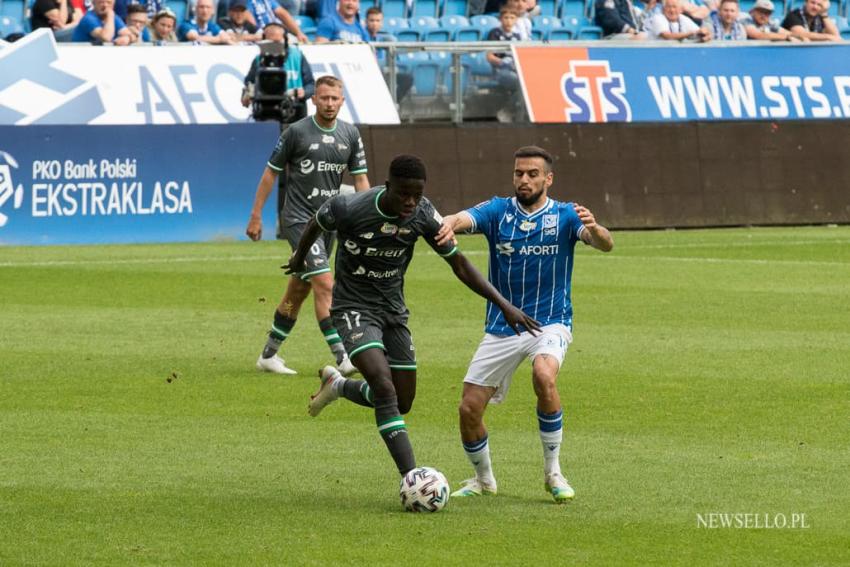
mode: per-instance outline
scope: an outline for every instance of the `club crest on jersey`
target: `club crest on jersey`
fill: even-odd
[[[552,228],[557,226],[557,215],[551,214],[543,215],[542,220],[543,224],[543,228]]]
[[[374,234],[373,232],[367,232],[359,235],[360,238],[366,239],[368,240],[373,238]]]
[[[305,159],[300,162],[301,173],[306,175],[312,172],[315,168],[315,164],[309,159]]]
[[[400,227],[398,230],[398,234],[401,235],[407,235],[411,233],[413,231],[409,228],[403,227]]]
[[[398,231],[398,227],[396,225],[389,223],[385,223],[380,227],[380,232],[384,234],[394,235]]]
[[[312,151],[317,150],[319,147],[319,143],[312,143],[311,145],[310,143],[309,150]]]
[[[334,144],[336,140],[334,136],[328,135],[323,135],[322,138],[322,142],[326,144]]]
[[[519,229],[526,232],[533,230],[537,225],[537,223],[533,221],[527,220],[523,220],[521,224],[519,225]]]

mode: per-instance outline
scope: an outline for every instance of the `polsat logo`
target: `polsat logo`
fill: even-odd
[[[0,151],[0,227],[4,227],[10,218],[1,211],[8,201],[14,209],[20,208],[23,200],[24,191],[22,185],[14,186],[12,176],[12,170],[18,168],[18,164],[12,156],[6,152]]]
[[[562,96],[569,106],[565,109],[567,122],[594,122],[631,121],[631,108],[625,97],[625,81],[621,72],[612,72],[608,61],[578,60],[570,60],[569,69],[561,78],[560,83]]]

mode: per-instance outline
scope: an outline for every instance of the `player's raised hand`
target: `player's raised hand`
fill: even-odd
[[[590,210],[583,206],[575,202],[574,208],[579,218],[585,227],[589,229],[595,228],[597,225],[596,220],[593,214]]]
[[[262,222],[261,218],[257,218],[252,216],[249,221],[246,231],[246,235],[253,241],[259,241],[262,236]]]
[[[519,326],[523,327],[534,336],[541,330],[540,323],[526,314],[521,310],[510,304],[508,304],[501,309],[507,322],[518,336],[522,331]]]
[[[292,275],[300,272],[304,270],[304,258],[297,258],[294,253],[290,258],[287,263],[281,266],[281,267],[286,275]]]

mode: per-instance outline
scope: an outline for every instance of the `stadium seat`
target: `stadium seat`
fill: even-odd
[[[447,97],[453,100],[454,96],[454,75],[452,67],[453,59],[452,54],[448,52],[433,52],[431,58],[440,66],[440,83],[443,94]],[[462,93],[466,93],[467,89],[470,87],[472,74],[470,65],[461,58],[461,83]]]
[[[585,18],[588,12],[584,0],[565,0],[562,5],[561,12],[561,17],[563,18],[574,17]]]
[[[546,39],[549,41],[565,41],[573,39],[573,34],[572,30],[562,27],[563,28],[554,29],[550,30],[548,35]]]
[[[421,37],[420,31],[412,29],[401,29],[394,34],[399,42],[413,42],[420,41]]]
[[[407,18],[406,7],[406,0],[382,0],[381,7],[385,18],[396,17],[403,18]]]
[[[455,15],[467,17],[468,9],[468,5],[466,0],[445,0],[442,11],[442,16],[451,16]]]
[[[13,19],[19,27],[26,17],[26,4],[24,0],[0,0],[0,16],[6,16]]]
[[[455,32],[454,40],[460,42],[471,42],[478,41],[482,40],[481,31],[477,28],[470,26],[458,29]]]
[[[181,22],[187,19],[190,12],[189,9],[189,5],[187,0],[166,0],[165,6],[175,14],[177,21],[177,26]]]
[[[557,18],[549,16],[539,16],[533,19],[532,31],[538,31],[542,32],[544,38],[548,37],[549,32],[554,29],[558,29],[563,27],[562,21]]]
[[[482,39],[486,38],[490,31],[500,25],[499,21],[496,17],[489,15],[477,15],[470,18],[470,24],[478,29],[481,33],[481,37]]]
[[[546,35],[543,30],[537,29],[532,29],[531,32],[531,40],[534,41],[541,41],[545,39]]]
[[[439,17],[439,24],[442,29],[450,30],[454,34],[458,29],[462,28],[469,27],[469,22],[467,18],[463,16],[453,15]]]
[[[0,38],[4,38],[11,34],[24,33],[24,29],[16,17],[9,16],[4,15],[0,17]]]
[[[383,30],[387,32],[397,36],[399,31],[406,30],[410,28],[408,20],[402,17],[387,17],[384,22]]]
[[[414,98],[434,98],[438,95],[439,73],[440,68],[438,63],[431,61],[427,59],[427,54],[409,54],[412,55],[426,55],[426,59],[412,58],[410,64],[404,67],[413,75],[413,89],[410,95]]]
[[[441,28],[439,21],[434,16],[421,16],[409,19],[410,28],[419,31],[421,35],[428,31]]]
[[[602,39],[603,35],[603,31],[600,27],[593,25],[582,25],[579,29],[578,35],[576,39],[581,40],[597,40]]]
[[[306,15],[296,15],[292,17],[294,18],[298,24],[300,28],[315,28],[316,24],[315,20],[311,17]],[[223,3],[223,0],[220,2]]]
[[[411,7],[409,17],[412,18],[422,16],[437,17],[438,3],[436,0],[413,0],[413,3]]]
[[[448,42],[452,41],[453,33],[452,31],[444,29],[433,29],[426,32],[420,36],[423,42]]]
[[[316,39],[317,31],[317,27],[301,27],[301,30],[304,35],[307,36],[310,42],[314,42]]]
[[[540,16],[559,17],[560,0],[541,0],[537,2],[540,9]]]

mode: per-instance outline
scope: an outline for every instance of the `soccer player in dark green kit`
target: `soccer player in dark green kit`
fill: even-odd
[[[412,257],[415,242],[421,236],[450,265],[456,277],[479,295],[488,299],[500,308],[509,324],[517,333],[524,329],[535,332],[539,327],[536,321],[508,302],[458,250],[453,240],[441,246],[435,242],[442,225],[442,218],[428,199],[423,196],[426,179],[425,165],[417,156],[400,155],[391,162],[387,184],[354,194],[338,196],[326,202],[308,224],[300,243],[286,267],[289,272],[296,273],[302,270],[310,247],[323,231],[337,231],[340,244],[336,259],[335,276],[331,313],[346,350],[366,381],[346,379],[332,367],[325,367],[320,374],[322,382],[319,392],[311,399],[309,413],[314,416],[340,396],[360,405],[374,408],[377,427],[401,475],[417,466],[402,415],[410,411],[415,395],[417,362],[410,332],[407,326],[409,314],[403,296],[404,275]]]
[[[286,194],[281,216],[282,232],[294,250],[298,245],[307,223],[326,200],[338,194],[344,171],[348,169],[353,177],[356,191],[369,189],[365,152],[359,132],[355,126],[336,118],[344,102],[342,81],[332,76],[322,76],[316,82],[316,90],[312,100],[316,107],[316,114],[293,123],[282,133],[259,182],[246,234],[254,241],[262,237],[261,213],[278,173],[287,175]],[[290,278],[287,289],[276,310],[266,344],[256,364],[258,369],[279,374],[296,374],[277,353],[293,329],[302,304],[312,290],[317,321],[342,373],[347,375],[356,371],[347,356],[329,313],[333,281],[329,261],[334,239],[333,232],[312,243],[302,271]]]

